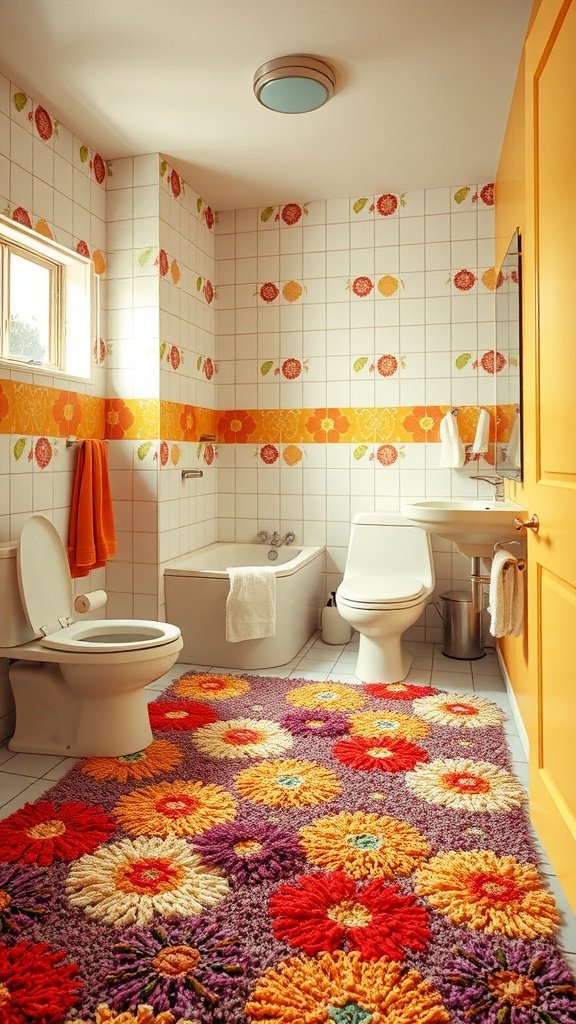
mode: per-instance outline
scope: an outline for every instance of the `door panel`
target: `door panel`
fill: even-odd
[[[533,703],[528,727],[530,742],[530,800],[533,821],[572,906],[576,907],[576,695],[574,662],[576,634],[576,546],[573,533],[576,522],[576,419],[575,404],[576,360],[575,268],[576,224],[576,145],[574,129],[576,95],[576,0],[543,0],[526,44],[527,230],[525,252],[525,321],[526,355],[530,368],[526,375],[527,407],[530,411],[527,433],[527,474],[524,494],[531,512],[540,516],[540,533],[528,536],[528,664],[533,687]]]

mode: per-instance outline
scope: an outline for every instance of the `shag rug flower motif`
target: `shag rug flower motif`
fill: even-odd
[[[244,675],[187,672],[149,707],[155,739],[145,751],[82,759],[44,797],[0,821],[0,1024],[576,1024],[576,986],[557,944],[559,913],[539,871],[521,788],[509,765],[500,708],[481,697],[440,693],[432,687],[382,681],[361,687]]]

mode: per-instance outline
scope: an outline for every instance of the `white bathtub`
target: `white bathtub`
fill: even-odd
[[[184,644],[178,660],[187,663],[249,670],[273,667],[289,662],[318,627],[320,607],[323,603],[324,547],[287,547],[272,549],[267,545],[222,542],[213,544],[172,560],[165,566],[164,577],[166,604],[166,620],[180,627]],[[276,633],[275,637],[231,643],[225,640],[225,610],[229,587],[229,578],[226,567],[273,565],[276,570]],[[278,560],[270,561],[267,554],[272,550],[278,550]]]

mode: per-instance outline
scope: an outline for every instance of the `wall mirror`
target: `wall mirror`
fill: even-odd
[[[495,451],[495,469],[502,476],[516,480],[522,480],[522,424],[521,391],[521,239],[518,228],[512,237],[498,274],[495,301],[495,317],[496,321],[495,340],[495,396],[497,425]]]

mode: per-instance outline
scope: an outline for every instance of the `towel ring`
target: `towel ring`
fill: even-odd
[[[493,549],[493,554],[500,550],[508,550],[508,546],[522,546],[522,541],[511,540],[509,541],[499,541],[494,544]],[[524,571],[526,566],[525,560],[522,558],[517,560],[517,563],[519,571]]]

